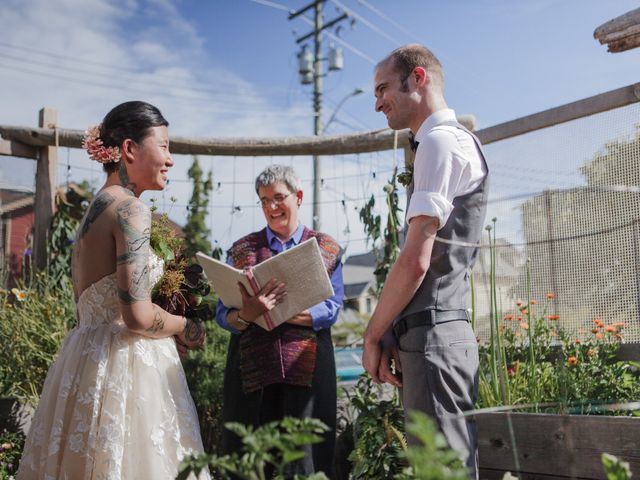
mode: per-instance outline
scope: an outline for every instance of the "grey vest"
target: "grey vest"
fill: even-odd
[[[402,318],[412,314],[431,309],[440,310],[467,310],[470,306],[470,290],[469,277],[478,253],[478,247],[468,246],[468,244],[476,245],[480,243],[484,225],[488,192],[488,169],[480,141],[467,129],[455,121],[447,121],[438,125],[454,126],[469,133],[474,140],[482,161],[487,169],[487,175],[475,190],[463,196],[454,198],[452,211],[445,225],[439,230],[433,247],[429,269],[417,292],[398,318]],[[413,190],[413,181],[407,192],[407,205],[409,204]],[[447,241],[467,243],[465,246],[447,243]]]

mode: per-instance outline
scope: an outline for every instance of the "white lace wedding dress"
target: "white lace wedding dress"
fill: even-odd
[[[151,339],[129,332],[121,318],[117,294],[116,273],[101,279],[86,289],[77,300],[78,325],[69,332],[55,362],[49,370],[26,443],[17,478],[45,480],[154,480],[175,479],[180,461],[187,455],[203,451],[197,416],[173,338]],[[161,277],[163,265],[155,256],[151,262],[151,285]],[[204,471],[199,478],[208,479],[208,474]]]

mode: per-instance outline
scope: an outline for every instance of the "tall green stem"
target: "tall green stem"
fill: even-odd
[[[498,333],[495,320],[495,314],[493,298],[493,282],[494,274],[493,249],[491,233],[491,226],[487,226],[489,242],[490,262],[489,284],[490,284],[489,300],[490,312],[490,332],[491,336],[490,347],[491,377],[491,385],[493,390],[493,394],[496,399],[500,397],[500,392],[498,372],[498,360],[497,362],[499,341],[498,338],[499,333]]]
[[[529,363],[530,367],[529,371],[530,377],[530,391],[531,399],[534,404],[537,404],[538,400],[538,388],[536,380],[536,369],[537,371],[536,356],[534,342],[534,336],[535,326],[531,320],[535,321],[531,313],[531,298],[532,294],[531,283],[531,270],[530,259],[528,258],[526,262],[527,286],[527,322],[529,326],[528,332],[529,352]]]

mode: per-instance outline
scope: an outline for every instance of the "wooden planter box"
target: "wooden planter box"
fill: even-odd
[[[524,480],[583,479],[606,479],[600,458],[602,453],[608,453],[628,462],[635,477],[640,475],[640,418],[584,415],[563,415],[520,413],[493,413],[478,416],[480,479],[501,479],[507,470]]]

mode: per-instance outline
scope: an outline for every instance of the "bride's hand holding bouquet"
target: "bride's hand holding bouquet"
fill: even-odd
[[[185,329],[175,337],[180,356],[185,356],[189,349],[199,348],[203,345],[206,333],[203,321],[214,316],[215,300],[211,293],[209,284],[204,276],[202,267],[185,256],[184,240],[175,234],[170,226],[168,217],[166,213],[157,218],[153,218],[152,223],[150,241],[152,250],[164,261],[164,274],[152,290],[152,301],[170,313],[184,316],[186,320]],[[157,207],[153,206],[152,211]]]

